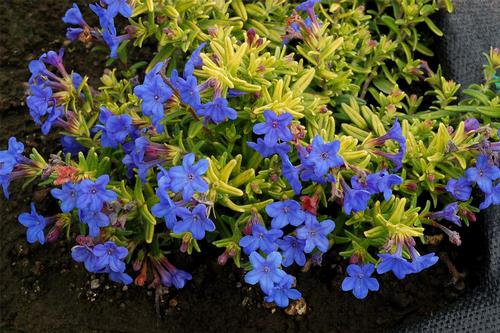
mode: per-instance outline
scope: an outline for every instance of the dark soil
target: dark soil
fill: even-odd
[[[43,196],[34,186],[22,190],[20,184],[11,184],[11,201],[0,199],[0,332],[280,332],[380,332],[395,326],[414,321],[453,302],[463,294],[463,287],[470,288],[475,285],[477,278],[474,273],[481,261],[477,226],[471,226],[460,249],[441,244],[439,248],[428,248],[423,251],[447,251],[451,260],[465,276],[465,283],[453,284],[447,265],[441,260],[432,268],[416,276],[411,276],[400,282],[388,274],[380,277],[381,291],[370,295],[363,301],[358,301],[351,295],[340,291],[344,267],[334,264],[340,260],[331,253],[324,258],[322,267],[313,267],[309,273],[296,272],[298,285],[308,305],[307,315],[291,317],[279,309],[271,308],[262,303],[262,295],[255,288],[242,284],[242,272],[229,264],[224,267],[216,265],[217,250],[207,244],[203,244],[203,254],[176,257],[176,265],[193,273],[193,280],[181,291],[172,290],[159,302],[161,319],[155,310],[155,292],[135,286],[124,287],[111,283],[103,277],[90,275],[79,265],[72,261],[69,251],[72,244],[64,240],[54,244],[30,246],[25,240],[25,230],[17,221],[17,215],[29,209],[29,202]],[[43,138],[29,117],[23,102],[25,86],[23,82],[28,80],[27,63],[49,49],[57,49],[63,44],[65,28],[60,18],[72,2],[67,0],[11,0],[0,2],[0,58],[1,62],[0,83],[0,146],[3,150],[9,136],[16,136],[29,147],[35,147],[46,155],[59,149],[53,138]],[[70,46],[67,50],[66,62],[69,67],[83,74],[92,75],[94,82],[102,74],[103,58],[80,46]],[[54,212],[54,207],[41,202],[37,204],[46,216]]]

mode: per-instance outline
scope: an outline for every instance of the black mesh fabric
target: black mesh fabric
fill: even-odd
[[[453,13],[449,14],[444,11],[438,17],[438,24],[445,34],[438,42],[436,54],[446,76],[457,81],[463,87],[475,83],[480,83],[483,77],[482,71],[482,67],[485,61],[484,53],[488,53],[491,47],[495,47],[500,48],[500,0],[452,0],[455,8]]]
[[[450,307],[429,316],[410,326],[395,329],[393,333],[429,333],[433,332],[446,333],[450,332],[465,333],[487,333],[500,332],[500,206],[495,206],[484,213],[482,222],[485,247],[485,255],[486,259],[485,264],[480,275],[482,277],[479,285],[464,296]]]
[[[452,14],[444,13],[440,14],[439,24],[445,34],[439,44],[437,54],[444,71],[445,76],[461,83],[463,87],[472,83],[480,83],[482,79],[482,67],[485,61],[483,54],[489,52],[490,47],[500,47],[500,0],[453,0],[455,10]],[[441,333],[456,332],[487,333],[500,332],[500,205],[486,211],[483,216],[483,229],[486,261],[481,273],[481,280],[478,286],[465,295],[458,301],[448,308],[433,314],[410,326],[397,329],[393,332],[404,333],[424,333],[437,332]]]

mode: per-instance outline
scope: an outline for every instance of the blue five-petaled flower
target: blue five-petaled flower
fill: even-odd
[[[347,268],[347,273],[349,276],[345,277],[342,283],[341,287],[343,291],[351,291],[356,298],[360,299],[364,299],[367,295],[369,291],[379,291],[379,284],[376,278],[371,277],[375,269],[373,264],[369,263],[364,265],[350,264]]]
[[[293,264],[293,262],[297,263],[300,266],[304,266],[306,262],[306,258],[304,253],[305,241],[304,239],[298,239],[292,236],[286,236],[282,239],[278,239],[276,242],[279,247],[283,252],[283,260],[282,264],[285,268]]]
[[[45,243],[44,227],[45,228],[47,224],[47,220],[42,216],[37,213],[34,203],[31,203],[31,213],[22,213],[18,219],[21,224],[27,228],[27,241],[30,243],[34,243],[37,241],[41,244]]]
[[[344,163],[343,159],[338,154],[340,147],[340,142],[336,140],[331,142],[325,143],[321,136],[317,135],[313,138],[312,146],[312,150],[307,158],[306,163],[314,168],[314,174],[318,177],[323,177],[327,173],[329,169],[342,166]]]
[[[189,201],[195,192],[202,193],[208,191],[208,185],[202,176],[208,169],[208,159],[202,159],[195,163],[195,156],[192,152],[184,156],[184,158],[181,166],[172,167],[168,172],[171,180],[170,187],[173,192],[182,192],[183,200]]]
[[[96,264],[97,268],[100,269],[108,267],[115,272],[123,272],[125,269],[125,264],[123,260],[128,254],[127,248],[117,246],[113,241],[108,241],[105,243],[96,245],[93,250],[94,255],[97,257]]]
[[[476,167],[472,167],[466,170],[465,175],[468,181],[477,183],[480,189],[485,193],[490,193],[493,188],[493,183],[496,179],[500,178],[500,170],[498,167],[491,163],[489,157],[485,155],[479,155],[476,162]]]
[[[199,204],[193,208],[192,211],[184,207],[180,207],[176,210],[176,214],[182,219],[175,223],[172,231],[176,233],[191,232],[194,239],[199,240],[204,239],[206,231],[211,232],[215,230],[215,226],[212,220],[207,217],[207,208],[204,204]]]
[[[164,64],[165,63],[161,62],[152,67],[154,68],[146,75],[143,85],[139,85],[134,88],[134,94],[142,100],[141,109],[144,114],[152,119],[154,125],[157,126],[164,117],[164,111],[163,104],[172,96],[173,92],[164,81],[160,75],[160,71]]]
[[[300,239],[305,240],[304,252],[311,253],[315,247],[316,248],[323,253],[327,251],[329,246],[327,235],[333,231],[335,227],[335,223],[331,220],[325,220],[320,223],[315,216],[309,213],[306,213],[305,225],[301,227],[296,230],[297,238]]]
[[[282,259],[281,255],[277,252],[271,252],[265,259],[258,252],[252,252],[249,257],[253,269],[247,273],[244,277],[245,282],[252,285],[259,283],[262,290],[267,294],[271,294],[275,283],[279,283],[286,274],[280,267]]]
[[[98,177],[95,182],[89,179],[86,179],[79,183],[77,187],[78,195],[78,199],[77,206],[79,209],[95,211],[99,211],[103,208],[104,203],[113,201],[117,199],[117,194],[111,190],[107,190],[106,187],[109,181],[109,175],[103,175]]]
[[[274,202],[265,207],[266,212],[272,219],[271,226],[276,229],[280,229],[289,224],[296,226],[302,224],[305,220],[305,212],[301,208],[300,204],[294,200],[284,200],[286,201]]]
[[[62,212],[66,213],[72,210],[77,207],[78,197],[77,187],[74,183],[68,182],[63,184],[61,189],[57,188],[51,189],[51,193],[53,197],[61,201],[60,206]]]
[[[273,146],[277,144],[279,140],[286,142],[293,140],[293,135],[288,127],[293,119],[292,115],[288,113],[283,113],[278,115],[271,110],[265,110],[264,112],[265,122],[259,123],[254,125],[253,130],[254,133],[260,135],[264,135],[264,143],[269,146]]]

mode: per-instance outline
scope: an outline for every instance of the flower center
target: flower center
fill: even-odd
[[[94,186],[91,190],[92,195],[93,194],[96,194],[97,192],[97,190]]]
[[[263,239],[264,237],[264,235],[261,231],[258,235],[259,240],[260,239]]]
[[[187,176],[188,180],[191,181],[194,179],[194,175],[191,173],[190,172]]]
[[[322,152],[324,153],[320,153],[322,154],[320,155],[323,160],[327,160],[329,156],[327,152]]]
[[[316,230],[310,230],[309,233],[310,236],[312,237],[316,236],[317,233]]]
[[[269,266],[264,266],[263,269],[264,274],[265,273],[269,273],[271,270]]]
[[[157,95],[155,95],[154,98],[155,100],[159,100],[160,97]]]
[[[273,128],[277,128],[278,126],[278,122],[276,121],[272,121],[271,125]]]

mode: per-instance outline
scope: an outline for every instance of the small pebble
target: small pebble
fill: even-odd
[[[100,283],[99,279],[94,279],[92,280],[91,280],[90,284],[90,288],[92,289],[96,289],[100,287]]]
[[[307,313],[307,305],[304,299],[301,299],[294,301],[285,309],[285,313],[288,315],[292,316],[303,315]]]

